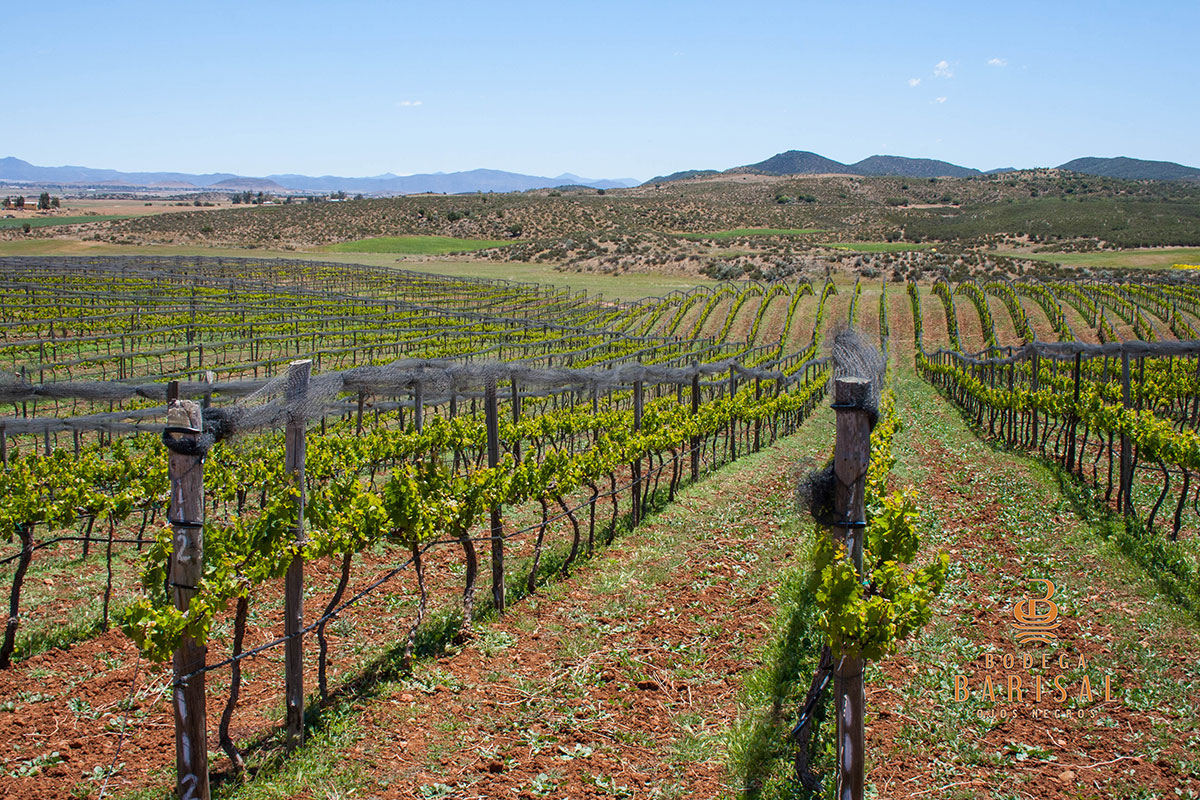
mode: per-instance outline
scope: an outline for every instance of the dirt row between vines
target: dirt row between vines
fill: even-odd
[[[437,797],[715,797],[730,794],[723,735],[738,716],[742,676],[756,667],[764,645],[772,638],[778,573],[795,557],[794,462],[828,452],[832,416],[825,410],[802,433],[704,481],[578,574],[546,588],[482,631],[460,651],[421,666],[411,682],[397,682],[357,709],[351,732],[328,741],[330,784],[380,798]],[[293,783],[297,769],[312,772],[311,762],[274,777],[270,785],[285,792],[302,788]]]
[[[130,600],[141,566],[132,552],[116,555],[112,627],[67,647],[59,647],[16,661],[11,669],[0,671],[0,798],[96,797],[107,771],[110,786],[126,790],[154,784],[173,766],[174,748],[169,665],[149,663],[119,629],[120,609]],[[331,694],[374,674],[394,672],[416,612],[417,589],[411,567],[399,573],[328,624],[325,633],[329,644],[328,677]],[[27,578],[21,619],[24,626],[50,627],[71,616],[90,615],[98,604],[105,570],[102,546],[93,546],[90,559],[81,561],[77,543],[61,543],[39,554]],[[276,753],[284,687],[282,647],[275,647],[242,662],[242,688],[230,728],[232,739],[249,749],[247,761],[252,767]],[[436,546],[424,555],[431,615],[460,608],[464,569],[461,550],[456,543]],[[283,581],[275,579],[252,591],[243,649],[247,651],[282,637]],[[381,543],[354,557],[343,603],[410,558],[407,547]],[[229,695],[230,667],[222,666],[207,674],[206,693],[211,771],[228,774],[231,766],[216,740],[217,726]],[[340,576],[340,559],[322,558],[305,564],[305,621],[317,619],[330,601]],[[210,666],[232,654],[233,603],[215,618],[209,641],[207,662]],[[508,540],[506,552],[511,576],[528,567],[535,531]],[[546,563],[567,550],[571,529],[564,520],[549,524],[545,538]],[[318,687],[317,636],[307,636],[304,683],[310,693]],[[508,509],[504,516],[505,531],[530,525],[537,519],[530,508]],[[597,505],[597,527],[601,537],[611,515],[611,501],[606,498]],[[490,561],[483,553],[477,598],[486,595]],[[622,513],[628,510],[626,493],[619,497]],[[43,596],[53,598],[40,605],[30,601]]]
[[[771,636],[777,571],[795,547],[794,526],[785,533],[783,519],[793,519],[792,478],[795,458],[829,450],[832,434],[831,411],[799,434],[721,470],[682,492],[676,503],[561,579],[514,605],[505,618],[478,624],[469,637],[439,657],[418,662],[409,676],[395,666],[413,612],[411,573],[331,625],[331,688],[344,687],[360,668],[376,671],[367,690],[344,693],[313,722],[308,747],[288,759],[280,759],[277,724],[282,715],[281,651],[248,662],[232,733],[239,743],[254,744],[246,762],[258,772],[252,784],[283,796],[325,798],[335,786],[374,797],[535,796],[553,786],[560,797],[642,795],[652,788],[666,796],[717,796],[726,780],[724,751],[715,744],[736,715],[740,681]],[[0,699],[13,705],[0,713],[0,741],[4,741],[0,796],[17,800],[97,796],[107,767],[115,762],[107,797],[148,790],[156,797],[173,784],[173,741],[168,671],[138,659],[131,643],[115,630],[69,648],[33,656],[0,675]],[[462,562],[456,547],[444,547],[428,560],[428,582],[444,608],[462,588]],[[266,586],[248,627],[247,648],[279,635],[279,593]],[[220,775],[230,768],[214,736],[229,684],[225,668],[210,676],[208,712],[213,772]],[[309,565],[307,617],[316,617],[337,577],[337,565],[326,560]],[[358,558],[347,597],[402,556],[380,552]],[[218,625],[209,662],[228,654],[228,619]],[[315,641],[310,641],[306,686],[316,689]],[[561,522],[547,541],[562,544],[567,531]],[[598,508],[598,522],[608,522],[608,503]]]
[[[1200,789],[1200,668],[1196,661],[1200,626],[1158,595],[1149,579],[1097,533],[1095,514],[1072,505],[1048,468],[1023,454],[999,450],[973,435],[955,409],[912,373],[911,314],[895,299],[891,305],[903,431],[897,440],[896,483],[916,483],[921,493],[926,550],[943,549],[951,556],[951,578],[931,626],[899,655],[877,665],[868,677],[870,779],[881,798],[936,797],[970,798],[997,797],[1067,798],[1185,796]],[[1054,581],[1060,616],[1052,644],[1018,643],[1012,609],[1023,597],[1041,596],[1036,577]],[[1068,700],[1060,702],[1051,681],[1057,674],[1067,677]],[[984,675],[995,681],[996,702],[983,699]],[[1008,696],[1010,675],[1022,680],[1023,695]],[[1088,675],[1095,699],[1081,701],[1083,674]],[[1047,684],[1040,699],[1033,694],[1038,673]],[[962,676],[971,695],[958,695],[956,676]],[[1112,698],[1104,698],[1106,676],[1112,682]],[[1032,670],[1020,662],[1025,654],[1034,657]],[[1010,669],[1002,661],[1006,653],[1017,659]]]

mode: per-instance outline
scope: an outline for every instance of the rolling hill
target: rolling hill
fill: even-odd
[[[776,176],[793,175],[818,175],[839,174],[869,177],[882,176],[925,178],[936,177],[967,177],[984,174],[977,170],[938,160],[879,155],[874,155],[853,164],[846,164],[810,151],[788,150],[756,163],[731,168],[721,172],[713,170],[687,170],[653,178],[647,182],[651,184],[718,175],[755,174]]]
[[[809,151],[788,150],[756,163],[730,168],[721,172],[710,170],[686,170],[651,179],[648,183],[660,183],[714,175],[758,174],[775,176],[792,175],[845,174],[872,177],[884,176],[922,178],[945,177],[964,178],[981,175],[1017,171],[1012,166],[984,171],[934,159],[881,155],[874,155],[851,164],[843,163]],[[1086,157],[1073,160],[1061,165],[1058,169],[1099,176],[1130,180],[1200,180],[1200,169],[1172,162],[1143,160],[1125,157],[1109,158]]]
[[[1061,164],[1058,169],[1099,176],[1131,180],[1200,180],[1200,169],[1183,165],[1173,162],[1145,160],[1126,157],[1105,158],[1095,157],[1083,157]]]
[[[960,166],[943,161],[932,159],[911,158],[895,156],[874,155],[850,165],[846,170],[852,173],[865,176],[894,176],[928,178],[933,177],[966,177],[982,174],[979,170]]]
[[[847,165],[809,151],[788,150],[757,163],[733,168],[725,172],[732,173],[752,173],[774,175],[805,174],[828,174],[848,172]]]

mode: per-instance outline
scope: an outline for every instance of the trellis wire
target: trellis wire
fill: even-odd
[[[223,407],[227,436],[282,426],[290,418],[317,419],[331,411],[346,411],[336,401],[343,393],[362,393],[393,396],[420,390],[433,393],[427,407],[454,396],[462,398],[481,397],[486,384],[514,383],[523,388],[520,397],[543,397],[566,391],[616,391],[631,388],[635,382],[654,385],[688,385],[694,375],[709,376],[732,372],[740,378],[776,381],[781,388],[801,383],[804,369],[827,364],[828,356],[806,361],[789,374],[769,367],[748,367],[735,360],[725,360],[684,367],[667,367],[630,362],[606,368],[537,368],[506,362],[458,362],[442,359],[403,359],[384,366],[359,367],[314,375],[306,393],[294,402],[281,399],[287,375],[264,380],[223,383],[190,382],[180,384],[180,397],[206,397],[222,394],[240,398],[240,402]],[[110,401],[137,398],[165,401],[167,384],[85,381],[38,384],[11,380],[0,381],[0,402],[18,402],[35,399]],[[64,431],[138,432],[160,427],[162,407],[152,407],[63,418],[51,416],[28,418],[0,417],[0,426],[8,436]],[[722,380],[704,385],[721,387]]]

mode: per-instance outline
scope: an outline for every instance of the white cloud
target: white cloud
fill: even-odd
[[[996,57],[988,60],[987,65],[995,67],[1005,67],[1009,64],[1006,59]]]
[[[907,80],[910,87],[914,87],[918,86],[921,82],[921,78],[911,78]]]
[[[935,65],[933,73],[935,77],[946,78],[952,78],[954,74],[947,60],[942,60]]]
[[[935,98],[934,102],[938,104],[942,104],[946,102],[948,97],[942,96],[939,97]]]
[[[398,102],[396,106],[403,107],[414,107],[423,105],[422,101],[418,100],[404,100]]]

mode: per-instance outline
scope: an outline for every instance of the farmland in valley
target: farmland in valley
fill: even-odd
[[[32,216],[25,218],[0,218],[0,230],[7,229],[16,229],[28,225],[33,228],[73,225],[88,223],[97,223],[123,219],[127,217],[116,215],[97,215],[93,216]]]

